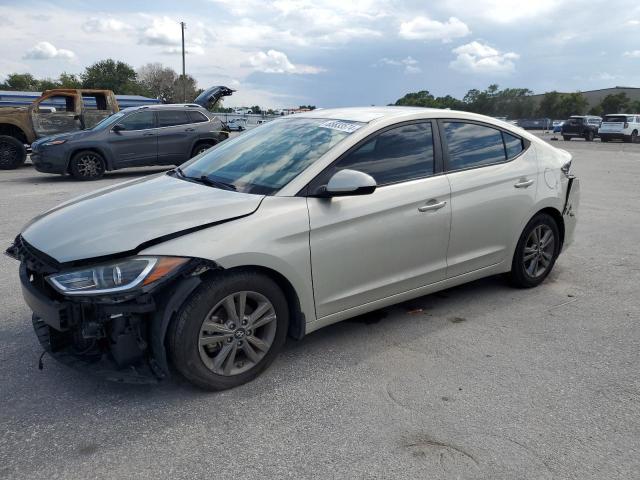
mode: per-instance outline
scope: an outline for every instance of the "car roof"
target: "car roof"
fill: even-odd
[[[130,112],[138,110],[142,110],[146,109],[151,110],[180,109],[208,111],[201,106],[202,105],[195,104],[159,104],[155,105],[147,105],[128,107],[120,111]]]
[[[418,113],[426,113],[430,111],[436,112],[449,111],[445,110],[419,107],[389,106],[383,107],[353,107],[322,109],[316,109],[308,112],[304,112],[293,114],[297,117],[312,118],[321,118],[350,121],[354,121],[367,123],[382,118],[400,117],[406,115]]]

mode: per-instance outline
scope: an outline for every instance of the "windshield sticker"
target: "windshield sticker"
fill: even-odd
[[[322,127],[342,131],[348,133],[352,133],[362,127],[361,125],[338,120],[331,120],[322,123],[318,126]]]

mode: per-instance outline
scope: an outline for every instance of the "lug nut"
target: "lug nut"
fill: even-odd
[[[252,334],[251,330],[247,330],[246,333],[247,336],[250,336]]]
[[[232,339],[231,337],[227,339],[227,342],[230,343],[233,341],[233,337]]]
[[[237,344],[238,346],[242,346],[243,343],[242,340],[238,341]]]
[[[242,322],[243,327],[244,326],[247,325],[247,321],[245,318]]]
[[[235,329],[236,327],[237,326],[233,323],[230,323],[229,326],[230,329]]]

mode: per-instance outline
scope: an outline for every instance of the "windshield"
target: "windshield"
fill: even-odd
[[[234,190],[245,193],[272,194],[284,186],[330,149],[363,125],[362,123],[322,119],[297,118],[278,119],[262,125],[231,140],[227,140],[203,155],[182,166],[183,175],[191,178],[209,180],[232,186]]]
[[[123,111],[121,111],[103,119],[94,126],[91,130],[100,130],[107,127],[117,121],[124,116],[127,112]]]

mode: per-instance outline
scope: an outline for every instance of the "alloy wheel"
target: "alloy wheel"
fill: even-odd
[[[9,142],[4,141],[0,141],[0,164],[10,164],[15,161],[18,155],[18,151],[17,147],[13,144]]]
[[[264,296],[256,292],[250,291],[240,291],[228,295],[214,306],[205,317],[201,327],[198,342],[198,347],[201,360],[208,369],[217,374],[227,376],[237,375],[249,370],[259,363],[269,351],[275,338],[277,326],[275,309],[271,302]]]
[[[537,278],[544,274],[549,268],[553,260],[555,245],[554,233],[550,227],[541,223],[535,227],[528,236],[523,253],[523,260],[525,269],[528,275],[533,278]]]
[[[94,154],[88,153],[81,156],[76,162],[77,171],[79,175],[83,177],[90,178],[98,176],[102,174],[103,170],[103,166],[102,159],[98,156]]]

